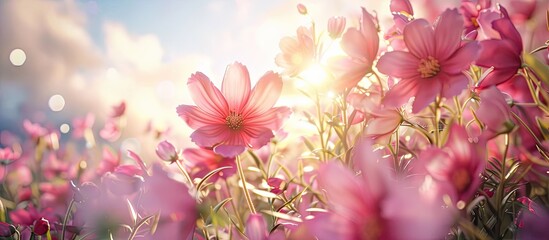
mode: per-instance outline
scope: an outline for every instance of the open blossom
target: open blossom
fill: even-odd
[[[308,223],[310,231],[319,239],[408,239],[412,236],[416,239],[442,239],[451,225],[452,212],[442,208],[434,202],[429,201],[421,196],[417,188],[409,187],[403,182],[397,181],[393,176],[387,161],[373,151],[370,141],[363,140],[356,146],[352,157],[359,174],[333,162],[323,166],[319,169],[318,180],[319,187],[324,190],[329,201],[328,213],[318,215]]]
[[[521,56],[523,48],[522,43],[522,38],[510,19],[506,9],[500,6],[501,18],[489,22],[490,26],[483,26],[486,30],[490,27],[497,32],[493,35],[499,35],[499,38],[495,37],[491,39],[480,42],[482,49],[476,63],[479,66],[489,68],[494,67],[492,69],[479,84],[478,88],[484,88],[493,85],[497,85],[507,81],[514,77],[519,69],[522,65],[522,60]]]
[[[419,155],[420,164],[423,164],[427,172],[436,182],[440,187],[442,192],[450,197],[455,205],[460,201],[467,203],[474,195],[482,182],[480,175],[484,171],[486,164],[485,142],[481,139],[478,143],[473,143],[469,142],[466,129],[456,124],[451,126],[450,133],[447,141],[442,149],[432,147],[425,150]]]
[[[222,84],[221,90],[215,87],[211,81],[202,72],[197,72],[190,77],[188,83],[190,94],[197,106],[181,105],[177,107],[178,114],[190,127],[197,130],[191,134],[191,140],[201,147],[213,147],[215,152],[226,157],[233,157],[241,153],[248,147],[257,149],[267,144],[274,135],[273,131],[280,129],[284,119],[290,115],[290,109],[286,107],[273,107],[282,91],[282,81],[279,75],[268,71],[251,90],[248,69],[240,63],[234,63],[227,67]]]
[[[297,37],[285,37],[280,40],[279,46],[282,52],[277,55],[275,59],[276,64],[281,67],[285,69],[285,73],[291,76],[295,76],[302,72],[306,68],[311,64],[314,58],[314,43],[312,34],[311,30],[307,28],[302,26],[297,29]]]
[[[373,62],[376,58],[379,47],[379,40],[377,28],[374,22],[375,18],[362,7],[362,16],[360,22],[359,28],[350,28],[342,35],[341,46],[342,48],[348,56],[336,57],[329,60],[329,67],[334,74],[336,79],[335,88],[340,89],[350,88],[356,86],[368,72],[371,72]]]
[[[461,72],[469,67],[471,62],[475,60],[479,49],[478,42],[461,43],[461,35],[464,23],[456,9],[445,11],[438,19],[433,27],[424,19],[416,19],[405,26],[403,33],[404,41],[408,51],[394,51],[385,53],[380,59],[377,65],[379,71],[392,77],[400,78],[399,82],[388,91],[383,103],[388,106],[399,106],[408,101],[409,97],[416,96],[412,108],[415,114],[434,101],[437,96],[446,97],[451,97],[460,93],[468,85],[468,78]]]

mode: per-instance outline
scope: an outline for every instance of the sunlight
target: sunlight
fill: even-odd
[[[321,65],[317,63],[314,63],[301,73],[301,77],[308,82],[316,86],[318,86],[325,82],[328,75],[327,75],[326,71]]]

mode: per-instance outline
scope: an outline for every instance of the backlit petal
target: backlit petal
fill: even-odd
[[[432,56],[440,61],[444,61],[459,48],[461,40],[461,35],[463,28],[464,23],[463,18],[456,9],[451,10],[447,9],[448,10],[444,11],[435,24],[435,43],[436,57]]]
[[[407,52],[401,51],[391,51],[393,52],[388,52],[381,56],[376,67],[377,67],[380,72],[394,77],[406,79],[411,78],[419,77],[418,67],[419,65],[419,60],[413,55]]]
[[[243,114],[244,118],[258,114],[261,114],[269,110],[275,104],[279,97],[282,89],[282,81],[279,75],[270,71],[269,71],[259,80],[252,90],[250,98],[248,102],[243,110]]]
[[[228,115],[228,106],[226,101],[224,97],[220,91],[214,85],[207,76],[200,72],[195,72],[189,79],[187,84],[189,89],[189,92],[193,100],[200,109],[206,112],[211,115],[218,116],[224,116]]]
[[[410,52],[418,58],[424,59],[430,56],[435,57],[435,38],[434,31],[430,24],[424,19],[416,19],[406,25],[403,31],[404,40],[406,45]]]
[[[179,105],[176,110],[178,114],[187,124],[187,125],[193,129],[196,129],[207,125],[214,124],[223,124],[223,118],[216,116],[211,115],[205,112],[199,108],[195,106],[185,105]]]
[[[242,109],[245,105],[248,100],[251,88],[250,84],[250,80],[249,73],[246,67],[240,63],[236,62],[234,64],[227,66],[222,84],[222,92],[227,102],[230,111],[240,113]]]

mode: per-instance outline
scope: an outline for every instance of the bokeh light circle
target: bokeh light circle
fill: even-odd
[[[61,95],[57,94],[52,96],[51,96],[48,103],[49,106],[52,111],[57,112],[63,110],[63,109],[65,105],[65,100]]]
[[[15,66],[21,66],[25,63],[26,59],[26,53],[21,49],[15,49],[11,51],[9,58],[11,63]]]

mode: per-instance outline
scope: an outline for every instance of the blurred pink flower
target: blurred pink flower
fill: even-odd
[[[246,222],[246,228],[245,230],[246,236],[250,240],[267,240],[268,234],[267,229],[267,225],[262,215],[260,214],[250,214]]]
[[[328,22],[327,29],[329,34],[331,38],[339,38],[345,29],[346,23],[346,18],[344,17],[339,16],[329,17]]]
[[[403,35],[405,43],[409,51],[398,51],[386,52],[380,59],[377,65],[379,71],[390,76],[402,79],[388,91],[383,102],[387,106],[394,107],[399,106],[408,101],[409,97],[416,96],[412,108],[413,113],[417,113],[435,100],[436,96],[451,97],[458,94],[467,87],[468,78],[461,72],[469,67],[471,62],[475,60],[478,54],[479,46],[477,42],[469,42],[462,45],[461,40],[461,35],[463,28],[463,19],[455,9],[443,12],[436,22],[433,27],[424,19],[416,19],[405,26]]]
[[[26,132],[31,138],[35,140],[47,134],[48,133],[47,129],[46,129],[39,124],[30,122],[27,118],[23,122],[23,127]]]
[[[85,117],[78,118],[74,118],[73,120],[72,127],[72,135],[76,138],[80,138],[84,137],[85,133],[86,130],[91,129],[94,123],[95,119],[94,115],[92,113],[88,113]]]
[[[297,5],[297,9],[299,13],[303,15],[307,15],[308,11],[305,5],[301,3],[300,3],[298,4]]]
[[[57,222],[58,218],[56,218],[51,208],[46,208],[39,210],[35,208],[33,204],[29,204],[29,206],[25,209],[16,209],[10,212],[9,216],[13,224],[17,225],[28,226],[32,226],[36,220],[43,218],[47,219],[50,222]]]
[[[486,126],[489,136],[486,137],[491,138],[498,134],[503,133],[507,133],[511,131],[515,126],[511,113],[511,110],[505,98],[505,95],[499,91],[496,87],[491,87],[484,90],[480,93],[480,105],[475,113],[479,120],[483,122]]]
[[[279,194],[285,191],[287,187],[287,184],[283,179],[275,177],[272,177],[267,179],[267,183],[271,189],[269,191],[275,194]]]
[[[14,233],[15,235],[16,230],[15,226],[12,225],[4,222],[0,222],[0,237],[7,237],[5,238],[12,236]]]
[[[133,165],[120,165],[112,172],[107,172],[102,178],[102,184],[107,187],[110,192],[116,195],[129,195],[138,192],[141,188],[144,182],[144,178],[142,176],[142,171]]]
[[[209,181],[214,182],[220,177],[224,179],[228,178],[236,173],[236,163],[234,157],[224,157],[220,155],[209,149],[201,148],[188,148],[183,151],[183,156],[185,160],[185,164],[190,168],[191,177],[196,178],[203,178],[205,175],[214,170],[223,167],[232,167],[229,169],[225,169],[211,177]]]
[[[465,35],[479,28],[479,23],[478,21],[479,15],[482,10],[490,8],[491,4],[491,0],[462,0],[461,2],[460,11],[463,15],[465,26],[464,24],[465,30]]]
[[[549,210],[545,207],[537,203],[526,197],[519,197],[517,200],[525,206],[525,208],[521,209],[514,223],[518,226],[518,239],[531,240],[542,239],[549,235],[549,228],[546,227],[549,225]]]
[[[522,41],[520,34],[515,27],[508,15],[507,10],[500,5],[500,18],[490,22],[491,28],[497,32],[500,37],[482,41],[480,43],[481,48],[480,55],[476,61],[476,65],[487,68],[492,68],[486,76],[479,82],[478,87],[483,88],[493,85],[497,85],[507,81],[514,77],[519,69],[522,65],[521,55],[523,50]]]
[[[288,74],[290,76],[296,76],[309,66],[313,60],[314,56],[314,47],[313,34],[310,29],[302,26],[297,29],[297,37],[285,37],[280,40],[279,46],[282,52],[277,55],[275,59],[276,64],[281,67],[285,69],[285,74]]]
[[[450,229],[453,213],[442,208],[437,203],[428,201],[421,196],[417,188],[412,188],[396,180],[392,175],[387,159],[382,159],[377,152],[373,152],[371,144],[368,140],[363,140],[356,145],[352,158],[359,175],[339,164],[334,162],[324,165],[319,169],[318,178],[319,187],[325,191],[329,202],[328,213],[319,215],[309,222],[309,230],[319,239],[408,239],[411,235],[418,239],[439,239],[444,237]]]
[[[281,93],[282,87],[282,81],[278,74],[267,72],[251,90],[248,69],[240,63],[234,63],[227,67],[222,84],[221,92],[202,72],[197,72],[190,77],[188,83],[190,94],[197,106],[181,105],[177,107],[178,114],[189,126],[195,130],[191,135],[191,140],[201,147],[213,147],[215,152],[226,157],[233,157],[243,152],[248,147],[257,149],[268,143],[273,136],[273,132],[280,128],[284,119],[290,115],[290,109],[286,107],[273,107]]]
[[[156,149],[156,153],[158,157],[164,161],[170,162],[172,163],[178,160],[179,160],[179,155],[173,144],[172,144],[166,140],[164,140],[157,145]]]
[[[106,146],[104,146],[102,150],[102,158],[96,170],[96,173],[99,177],[108,172],[112,172],[118,165],[119,167],[121,157],[119,152],[114,152],[113,150]]]
[[[18,152],[13,151],[11,148],[7,147],[5,148],[0,148],[0,164],[8,164],[20,158],[21,154]]]
[[[103,129],[100,130],[99,135],[104,139],[108,141],[113,142],[117,140],[121,135],[121,131],[119,127],[115,121],[111,119],[109,119],[105,124]]]
[[[50,224],[48,220],[44,218],[40,218],[35,221],[33,229],[33,233],[40,236],[45,234],[50,231]]]
[[[509,11],[511,18],[514,23],[520,24],[532,18],[536,9],[538,1],[539,0],[508,0],[509,4],[508,6],[509,6],[510,11]],[[545,9],[547,9],[547,2],[545,2]],[[544,1],[539,1],[542,2]]]
[[[375,18],[362,7],[362,16],[360,22],[359,28],[350,28],[342,35],[341,46],[342,48],[349,57],[334,57],[329,60],[329,67],[335,75],[336,81],[333,86],[338,90],[342,90],[346,88],[351,88],[357,85],[367,73],[371,72],[373,62],[376,58],[379,47],[379,40],[377,27],[375,21],[377,22]]]
[[[481,173],[485,170],[486,162],[485,142],[482,138],[476,143],[469,142],[466,129],[456,124],[451,126],[448,139],[443,148],[441,149],[433,147],[427,149],[420,153],[419,158],[421,163],[425,168],[427,172],[446,192],[455,204],[461,201],[467,203],[474,196],[482,182]]]
[[[391,0],[390,5],[390,11],[393,13],[403,13],[412,16],[414,15],[414,12],[411,4],[409,0]]]
[[[152,176],[148,178],[145,184],[145,191],[142,197],[142,205],[146,214],[160,213],[159,223],[155,233],[151,236],[146,236],[146,239],[192,239],[196,222],[198,216],[198,212],[195,200],[189,193],[186,185],[182,183],[170,178],[166,172],[157,164],[153,164],[152,169]]]
[[[111,113],[108,115],[112,118],[116,118],[120,117],[124,115],[126,110],[126,103],[125,101],[121,101],[118,105],[113,106],[112,109]]]

